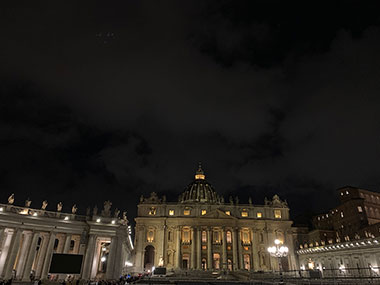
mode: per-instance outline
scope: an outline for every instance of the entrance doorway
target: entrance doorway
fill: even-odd
[[[190,258],[189,254],[183,254],[182,259],[182,269],[189,269],[189,262]]]
[[[149,245],[145,247],[144,262],[144,270],[150,272],[151,272],[154,265],[155,252],[155,248],[153,246]]]

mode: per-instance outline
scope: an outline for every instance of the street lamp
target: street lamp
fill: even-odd
[[[275,245],[267,248],[268,251],[271,256],[278,258],[279,268],[279,272],[281,280],[281,284],[283,282],[282,277],[282,267],[281,258],[287,256],[289,251],[288,247],[283,245],[282,244],[280,240],[277,239],[274,241]]]

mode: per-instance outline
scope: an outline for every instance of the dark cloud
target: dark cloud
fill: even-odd
[[[111,199],[117,207],[127,209],[133,217],[139,196],[156,190],[174,200],[191,179],[198,161],[203,161],[207,176],[218,191],[227,195],[240,195],[243,202],[251,195],[255,203],[262,203],[264,197],[278,193],[288,200],[293,212],[320,211],[334,205],[334,199],[326,200],[337,187],[347,184],[377,189],[380,184],[376,172],[379,155],[379,59],[379,20],[374,4],[353,1],[337,2],[326,7],[320,3],[311,9],[308,4],[272,1],[244,2],[159,2],[130,1],[106,5],[75,3],[46,3],[40,7],[29,4],[17,7],[10,4],[1,11],[0,24],[3,41],[0,55],[1,95],[1,153],[0,172],[3,200],[13,191],[21,199],[29,197],[35,201],[49,200],[53,204],[62,199],[67,206],[76,203],[83,208]]]

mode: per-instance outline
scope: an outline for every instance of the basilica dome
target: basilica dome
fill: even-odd
[[[214,189],[210,184],[210,183],[206,181],[204,172],[202,168],[200,163],[198,169],[196,172],[194,181],[186,187],[185,191],[179,196],[179,201],[183,203],[209,203],[216,204],[223,203],[223,198],[216,193]]]

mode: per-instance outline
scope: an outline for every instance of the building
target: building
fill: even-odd
[[[373,236],[379,236],[380,216],[380,193],[378,193],[350,186],[345,186],[337,190],[340,200],[340,204],[335,208],[325,213],[313,217],[313,225],[317,230],[335,232],[335,238],[328,243],[338,242],[342,240],[348,241],[354,239],[365,238]]]
[[[82,256],[79,266],[80,273],[73,275],[76,279],[116,279],[127,270],[126,266],[130,264],[131,254],[133,246],[130,234],[130,229],[125,213],[121,219],[118,210],[111,216],[111,203],[108,201],[104,203],[104,210],[98,213],[96,206],[91,215],[89,208],[86,216],[76,214],[77,208],[73,206],[71,213],[62,213],[62,203],[57,204],[57,211],[47,211],[47,201],[43,201],[41,209],[31,208],[31,201],[27,200],[24,206],[14,206],[14,194],[8,198],[8,204],[0,204],[0,279],[9,279],[29,281],[30,277],[55,280],[67,278],[67,274],[49,274],[52,260],[58,253]]]
[[[136,219],[135,238],[135,272],[151,271],[153,267],[163,266],[170,270],[246,270],[263,271],[278,270],[278,260],[268,255],[267,248],[273,244],[276,238],[289,247],[290,255],[282,260],[284,269],[296,269],[296,264],[293,247],[292,222],[289,218],[289,209],[287,203],[283,201],[276,195],[270,200],[265,199],[265,205],[253,205],[251,197],[248,204],[239,204],[239,199],[230,197],[229,201],[225,202],[223,197],[218,194],[207,180],[200,165],[194,180],[179,197],[178,202],[168,202],[164,196],[160,198],[153,192],[149,198],[141,197],[138,207],[138,215]]]
[[[365,277],[378,276],[380,272],[380,226],[380,194],[378,193],[350,186],[345,186],[337,190],[340,200],[340,204],[336,207],[326,213],[320,214],[313,217],[313,225],[315,229],[309,232],[305,229],[298,228],[296,246],[299,265],[301,269],[317,269],[322,272],[324,276],[347,277],[353,276],[360,277]]]

